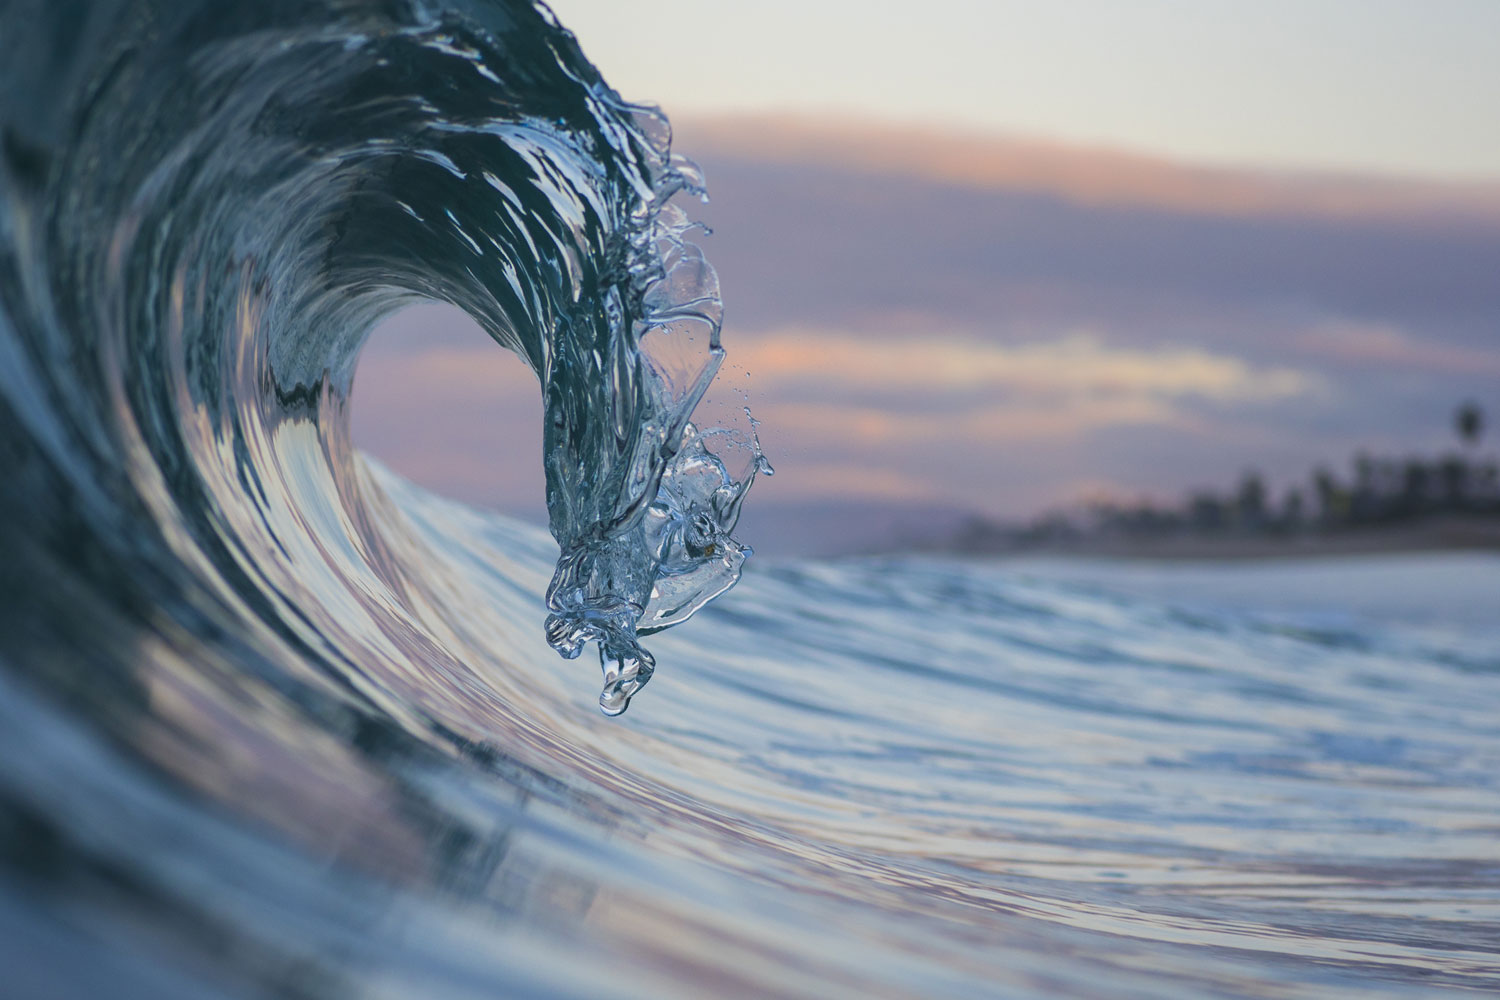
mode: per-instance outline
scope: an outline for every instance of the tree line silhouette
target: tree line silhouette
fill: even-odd
[[[1476,402],[1465,402],[1454,413],[1453,426],[1462,448],[1434,457],[1377,457],[1359,452],[1344,477],[1325,465],[1315,468],[1305,482],[1290,486],[1275,499],[1260,472],[1248,471],[1234,488],[1226,491],[1197,490],[1176,503],[1097,501],[1077,510],[1051,512],[1021,526],[1006,525],[975,518],[945,548],[972,551],[1041,547],[1105,538],[1148,541],[1170,538],[1269,538],[1383,529],[1441,518],[1500,519],[1500,472],[1494,459],[1481,457],[1478,450],[1485,431],[1485,414]]]

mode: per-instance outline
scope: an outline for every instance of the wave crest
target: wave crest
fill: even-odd
[[[665,117],[619,100],[544,8],[525,2],[232,8],[203,2],[90,4],[83,25],[62,23],[73,15],[38,8],[37,21],[86,40],[47,57],[14,37],[4,48],[9,91],[47,95],[30,108],[7,108],[4,136],[0,395],[13,418],[7,446],[38,479],[17,516],[46,538],[53,508],[88,510],[71,529],[83,545],[119,558],[123,572],[178,596],[201,590],[290,634],[332,593],[360,593],[363,576],[403,585],[422,570],[398,566],[348,441],[347,405],[358,349],[376,321],[415,300],[444,300],[464,309],[536,371],[543,390],[548,511],[562,554],[548,595],[548,640],[566,657],[597,640],[608,680],[600,705],[617,714],[651,674],[637,635],[676,624],[737,579],[746,551],[731,536],[742,497],[763,462],[754,441],[698,431],[689,420],[722,359],[717,281],[670,197],[703,192],[695,168],[672,155]]]

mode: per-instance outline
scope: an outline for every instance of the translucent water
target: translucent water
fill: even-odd
[[[1500,560],[1478,557],[1186,571],[1071,564],[989,565],[916,559],[762,565],[686,628],[671,630],[739,577],[746,551],[731,535],[746,488],[764,466],[752,441],[689,419],[720,361],[716,280],[667,198],[701,183],[667,148],[664,121],[621,103],[545,11],[523,3],[100,3],[81,11],[26,3],[1,12],[0,82],[0,961],[6,997],[1412,996],[1500,989]],[[539,372],[551,535],[425,495],[350,449],[346,413],[358,346],[378,318],[420,298],[456,303]],[[558,659],[598,647],[606,687],[596,707],[592,670]],[[623,719],[620,712],[659,665],[663,676]]]

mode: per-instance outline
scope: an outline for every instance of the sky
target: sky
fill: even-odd
[[[726,381],[747,388],[776,477],[758,485],[746,510],[744,536],[764,552],[860,545],[909,530],[913,520],[952,524],[972,513],[1014,519],[1095,497],[1172,499],[1193,488],[1229,489],[1247,469],[1264,473],[1279,494],[1321,463],[1343,468],[1357,450],[1396,456],[1450,449],[1453,407],[1471,397],[1500,414],[1500,143],[1478,120],[1500,121],[1500,71],[1478,59],[1477,34],[1500,38],[1500,4],[1403,4],[1269,3],[1245,13],[1212,3],[1109,5],[928,2],[919,21],[892,4],[868,3],[854,20],[830,4],[691,5],[560,0],[555,9],[624,97],[657,100],[674,118],[677,148],[703,165],[713,200],[691,210],[715,231],[702,241],[725,290]],[[452,307],[425,306],[386,322],[363,355],[355,384],[355,440],[410,477],[450,495],[543,521],[539,398],[535,376]]]
[[[876,0],[757,0],[753,3],[694,0],[556,0],[552,8],[623,97],[658,102],[670,115],[757,111],[833,113],[1053,138],[1215,163],[1500,178],[1500,4],[1487,0],[934,0],[919,3]]]

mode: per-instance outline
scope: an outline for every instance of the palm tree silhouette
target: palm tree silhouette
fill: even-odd
[[[1475,447],[1482,435],[1484,427],[1484,414],[1479,405],[1471,400],[1461,405],[1455,413],[1455,429],[1462,442],[1469,447]]]

